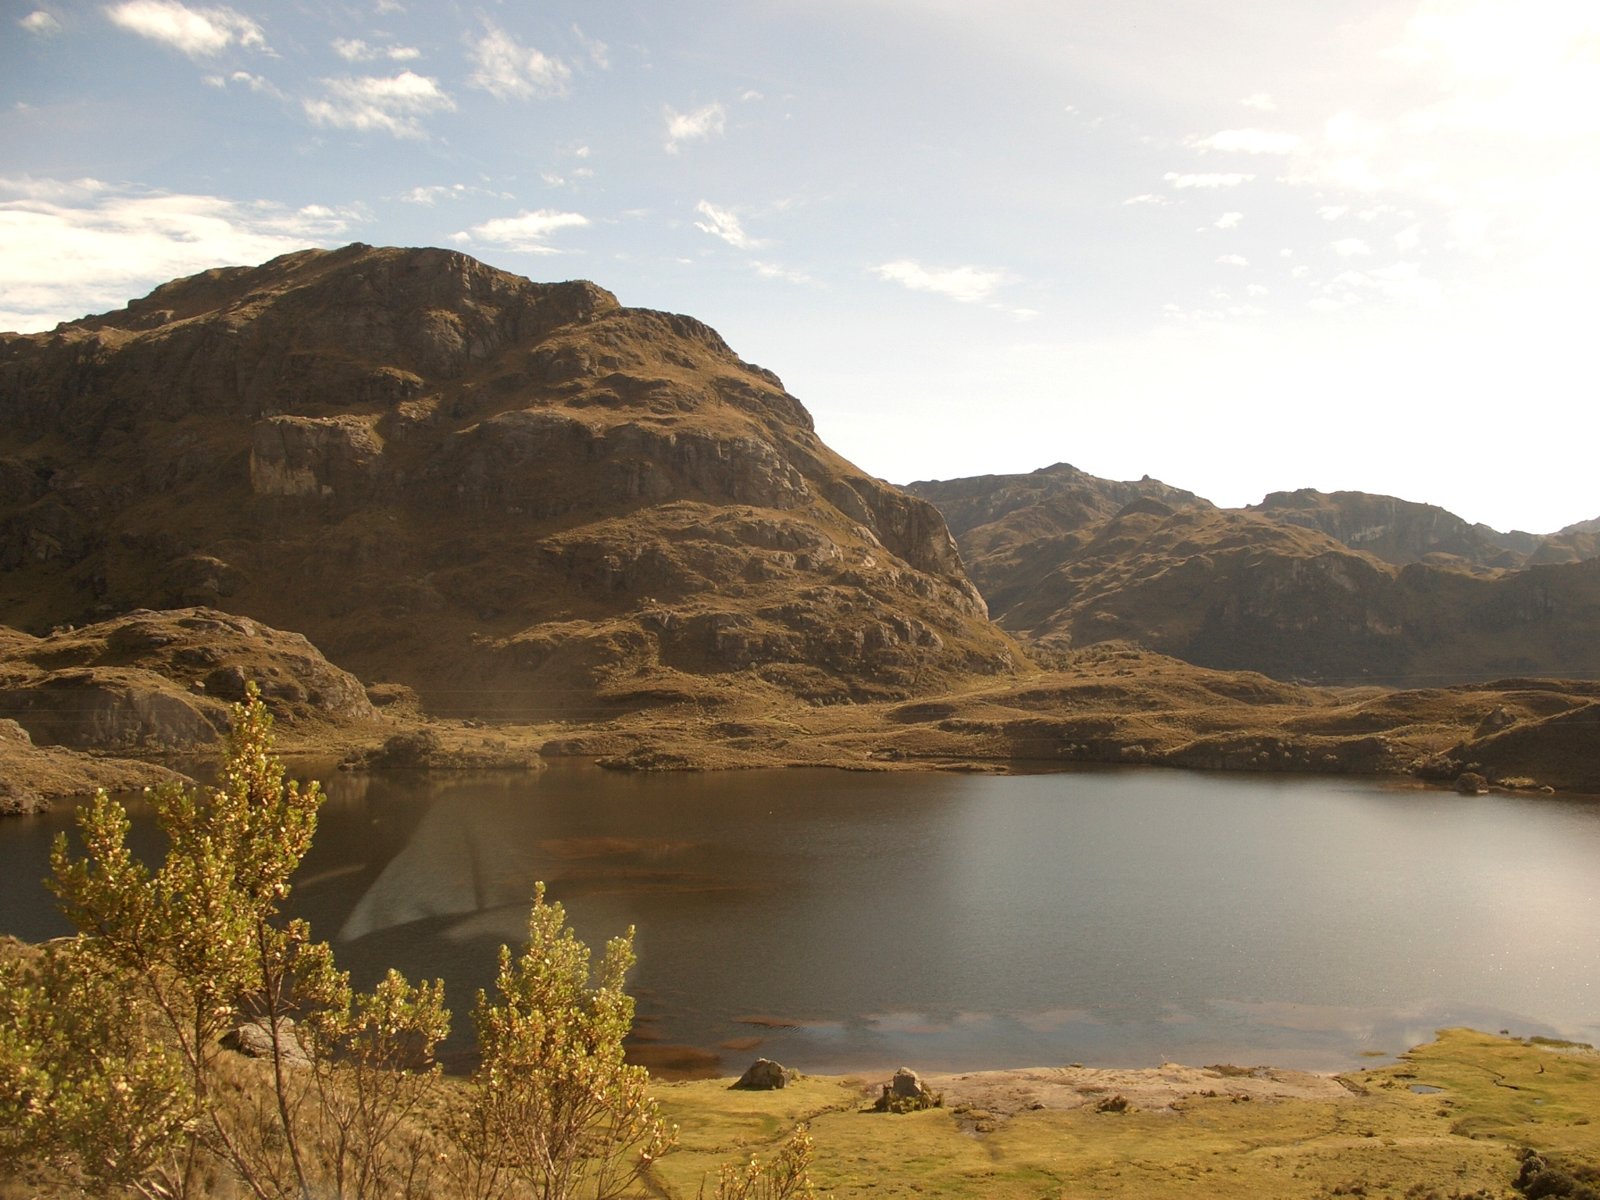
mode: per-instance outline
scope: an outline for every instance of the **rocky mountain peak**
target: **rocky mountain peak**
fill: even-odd
[[[206,604],[306,634],[335,661],[373,676],[397,678],[461,708],[581,705],[598,696],[669,694],[711,674],[815,698],[908,693],[960,675],[1010,669],[1014,647],[992,627],[938,510],[859,471],[817,439],[808,413],[772,373],[742,361],[709,326],[686,316],[625,307],[592,282],[534,283],[448,250],[354,247],[289,254],[257,267],[219,269],[167,284],[122,310],[0,343],[0,620],[37,630],[128,610]]]

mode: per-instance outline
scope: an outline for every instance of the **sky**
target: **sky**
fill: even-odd
[[[444,0],[0,2],[0,328],[31,332],[122,305],[175,275],[345,243],[447,246],[534,280],[593,279],[628,305],[685,312],[716,328],[741,357],[777,372],[836,451],[890,482],[1029,471],[1060,461],[1117,480],[1150,475],[1232,507],[1296,487],[1372,491],[1435,504],[1497,528],[1546,532],[1600,515],[1600,398],[1592,349],[1600,266],[1600,3],[1576,0],[577,0],[460,4]]]

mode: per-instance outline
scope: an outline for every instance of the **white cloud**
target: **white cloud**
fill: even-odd
[[[1485,208],[1474,205],[1464,205],[1448,215],[1447,228],[1454,246],[1460,249],[1480,252],[1486,249],[1490,232],[1495,222],[1495,215]]]
[[[1327,119],[1324,125],[1324,138],[1329,145],[1345,150],[1369,152],[1382,148],[1389,135],[1385,125],[1348,110],[1342,110]]]
[[[560,97],[566,95],[571,72],[567,65],[533,47],[522,45],[498,27],[485,22],[485,32],[481,37],[470,41],[470,58],[476,67],[469,79],[470,85],[487,91],[500,100]]]
[[[1582,136],[1600,131],[1600,77],[1596,69],[1596,45],[1600,40],[1600,10],[1585,2],[1522,5],[1501,0],[1423,0],[1412,16],[1402,39],[1388,54],[1410,71],[1433,72],[1447,83],[1443,99],[1412,114],[1412,128],[1424,134],[1442,129],[1490,130],[1540,138]]]
[[[19,20],[18,25],[30,33],[47,36],[59,32],[62,27],[60,21],[54,16],[45,10],[35,10]]]
[[[1262,92],[1256,92],[1239,100],[1242,106],[1260,111],[1275,111],[1277,106],[1274,100],[1269,94]]]
[[[1349,213],[1350,209],[1348,205],[1324,205],[1317,208],[1317,215],[1326,221],[1337,221]]]
[[[1330,244],[1330,248],[1339,256],[1345,258],[1371,255],[1371,248],[1363,239],[1352,237],[1338,240]]]
[[[1287,133],[1248,128],[1221,131],[1203,138],[1191,139],[1190,144],[1200,150],[1233,153],[1284,155],[1291,154],[1303,148],[1305,142],[1298,135]]]
[[[1216,261],[1220,264],[1244,267],[1249,265],[1249,260],[1243,256],[1236,254],[1229,254],[1218,257]]]
[[[283,92],[263,76],[240,70],[226,75],[209,75],[204,77],[202,81],[205,85],[218,88],[225,88],[229,86],[243,86],[256,93],[267,95],[280,99],[284,98]]]
[[[360,39],[336,38],[331,44],[336,53],[347,61],[360,62],[381,59],[398,62],[415,60],[421,57],[421,51],[417,48],[399,45],[381,46],[373,46]]]
[[[124,0],[124,2],[106,7],[104,11],[112,22],[133,33],[168,45],[191,57],[212,56],[234,44],[265,51],[267,47],[264,33],[256,22],[231,8],[221,7],[192,9],[175,0]]]
[[[801,270],[763,261],[755,260],[750,263],[751,268],[762,278],[775,279],[797,284],[810,284],[815,282],[808,274]]]
[[[1163,177],[1164,181],[1176,189],[1189,189],[1194,188],[1207,189],[1235,187],[1255,179],[1255,175],[1247,173],[1186,173],[1168,172]]]
[[[1145,193],[1127,198],[1122,202],[1123,206],[1149,205],[1160,206],[1170,202],[1165,197],[1151,193]]]
[[[605,42],[587,36],[578,25],[574,24],[571,32],[583,47],[591,62],[594,66],[602,70],[610,69],[609,48]]]
[[[420,118],[436,111],[449,111],[455,108],[454,102],[432,78],[420,76],[408,70],[392,77],[350,77],[322,80],[329,97],[304,101],[305,111],[315,124],[365,131],[376,130],[407,138],[423,136]]]
[[[1316,189],[1332,208],[1351,206],[1352,215],[1372,225],[1372,245],[1390,242],[1405,256],[1426,244],[1435,255],[1429,266],[1456,289],[1475,277],[1478,293],[1508,297],[1521,287],[1538,305],[1564,309],[1553,297],[1573,293],[1572,281],[1600,266],[1600,237],[1587,200],[1600,176],[1600,6],[1557,0],[1528,5],[1509,0],[1415,0],[1399,38],[1374,56],[1365,105],[1334,109],[1313,146],[1293,159],[1289,182]]]
[[[1343,288],[1348,294],[1358,289],[1370,292],[1389,302],[1424,308],[1434,308],[1442,300],[1442,289],[1437,281],[1424,275],[1417,263],[1398,262],[1385,267],[1362,271],[1351,270],[1343,272],[1332,281],[1330,288]]]
[[[664,147],[668,153],[676,153],[682,141],[703,140],[723,133],[726,119],[725,108],[719,103],[712,103],[690,113],[680,113],[669,107],[665,110],[667,137]]]
[[[1242,221],[1244,217],[1243,212],[1231,211],[1223,214],[1213,223],[1215,228],[1224,230],[1235,229]]]
[[[427,206],[431,206],[441,199],[457,199],[466,195],[467,189],[462,183],[452,185],[421,185],[411,188],[399,197],[403,202]]]
[[[359,212],[316,205],[295,209],[267,202],[245,202],[209,195],[167,193],[92,180],[0,179],[0,296],[4,296],[0,327],[31,331],[51,328],[60,321],[114,308],[171,278],[222,265],[255,264],[292,250],[340,239],[364,218]]]
[[[964,302],[976,302],[986,298],[1008,278],[1003,272],[970,266],[942,269],[928,268],[912,260],[896,260],[872,267],[872,273],[885,280],[898,283],[912,290],[931,292]]]
[[[744,231],[737,215],[730,210],[719,208],[702,199],[697,206],[697,211],[707,220],[695,223],[696,228],[719,238],[738,249],[754,249],[766,244],[763,240],[752,238]]]
[[[496,218],[451,235],[452,240],[460,243],[471,242],[491,243],[515,251],[543,254],[558,253],[556,249],[546,244],[547,237],[561,229],[589,226],[589,219],[577,213],[540,210],[535,212],[523,212],[508,218]]]

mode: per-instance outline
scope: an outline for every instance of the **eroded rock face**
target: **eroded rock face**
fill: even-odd
[[[341,665],[413,685],[439,710],[542,716],[671,693],[679,675],[824,700],[906,695],[1015,666],[1015,644],[991,626],[938,511],[849,466],[816,438],[808,414],[771,373],[741,361],[711,329],[688,317],[626,308],[593,283],[536,284],[447,251],[350,247],[178,279],[123,310],[31,336],[0,335],[0,556],[13,586],[0,590],[0,619],[35,631],[129,609],[202,603],[303,632]]]
[[[379,473],[382,444],[367,422],[357,417],[311,417],[275,416],[256,423],[252,432],[249,466],[250,487],[257,496],[298,497],[339,501],[346,507],[368,498]]]
[[[0,708],[12,713],[38,743],[111,750],[184,750],[211,744],[227,729],[227,708],[213,700],[185,694],[141,674],[77,669],[56,672],[25,686],[0,688]]]

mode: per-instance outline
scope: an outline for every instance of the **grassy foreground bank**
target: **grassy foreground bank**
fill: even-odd
[[[798,1125],[808,1123],[814,1146],[810,1175],[820,1195],[928,1200],[1097,1197],[1402,1198],[1409,1200],[1593,1196],[1600,1183],[1600,1054],[1586,1047],[1530,1042],[1452,1028],[1388,1066],[1349,1073],[1303,1095],[1274,1098],[1276,1073],[1232,1067],[1121,1072],[1116,1094],[1084,1080],[1098,1073],[1062,1071],[1060,1094],[1021,1102],[1005,1095],[1007,1079],[1048,1077],[1052,1072],[988,1072],[974,1089],[971,1076],[938,1077],[946,1107],[899,1115],[872,1112],[879,1078],[802,1077],[781,1091],[731,1091],[728,1079],[653,1084],[664,1116],[678,1126],[678,1147],[654,1163],[628,1195],[686,1200],[713,1193],[719,1164],[773,1159]],[[0,1170],[0,1200],[84,1195],[69,1182],[48,1172]],[[1518,1190],[1524,1152],[1536,1150],[1547,1170]],[[435,1101],[448,1107],[462,1081],[440,1078]],[[1101,1102],[1125,1092],[1129,1107],[1103,1112]]]
[[[1078,1108],[1026,1107],[1010,1115],[949,1099],[945,1108],[900,1115],[869,1112],[878,1079],[803,1078],[780,1092],[730,1091],[727,1080],[657,1084],[664,1115],[679,1126],[679,1148],[655,1165],[648,1182],[659,1196],[692,1198],[721,1161],[772,1157],[797,1123],[809,1122],[815,1145],[812,1176],[821,1191],[839,1196],[936,1198],[1179,1197],[1515,1197],[1523,1149],[1532,1147],[1548,1162],[1547,1187],[1559,1168],[1580,1176],[1600,1160],[1600,1055],[1589,1048],[1526,1042],[1457,1029],[1409,1052],[1395,1065],[1343,1075],[1337,1096],[1256,1100],[1225,1070],[1194,1092],[1178,1088],[1121,1112],[1100,1111],[1095,1093],[1083,1093]],[[1534,1190],[1535,1195],[1582,1194]]]

